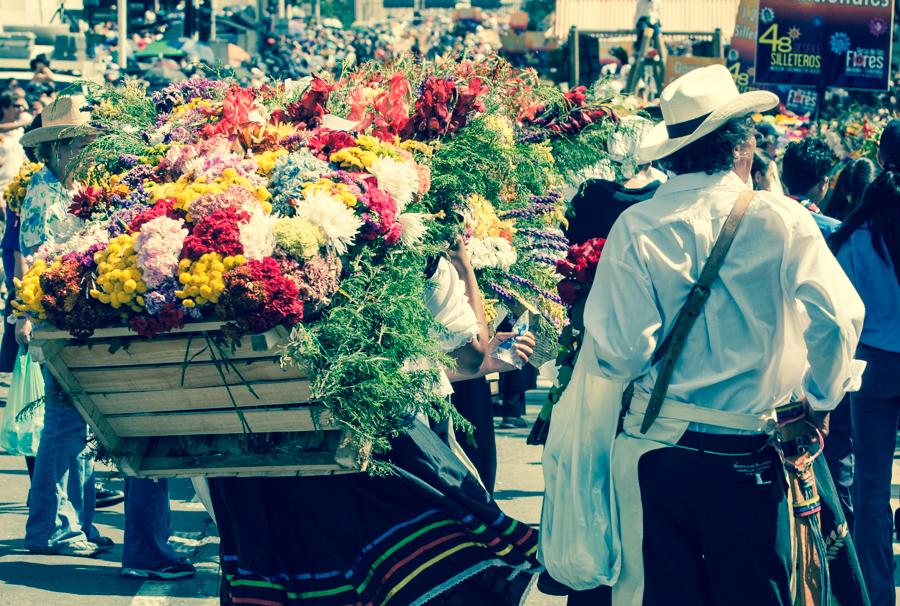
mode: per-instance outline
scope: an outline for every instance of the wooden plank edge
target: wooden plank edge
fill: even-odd
[[[70,398],[87,423],[91,428],[103,446],[113,452],[118,452],[121,448],[121,439],[108,422],[104,415],[99,410],[89,395],[85,392],[69,370],[56,354],[43,362]]]

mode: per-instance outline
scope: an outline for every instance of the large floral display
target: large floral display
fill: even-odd
[[[437,363],[447,363],[434,338],[437,329],[424,303],[428,265],[462,234],[492,317],[520,306],[536,311],[538,335],[553,342],[566,321],[565,302],[557,295],[554,268],[569,249],[560,229],[565,211],[561,191],[567,180],[599,160],[603,141],[615,123],[615,113],[580,89],[564,94],[498,60],[444,64],[398,63],[392,66],[365,66],[336,83],[317,78],[247,89],[225,79],[194,78],[149,97],[141,87],[87,88],[93,123],[100,133],[81,159],[78,191],[71,206],[72,236],[39,249],[17,289],[16,312],[85,339],[99,328],[126,325],[141,336],[154,337],[199,320],[220,320],[236,338],[281,326],[293,329],[284,360],[308,368],[313,395],[354,438],[380,452],[413,413],[447,416],[453,412],[433,390]],[[28,178],[13,182],[17,199]]]

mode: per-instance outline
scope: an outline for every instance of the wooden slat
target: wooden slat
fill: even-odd
[[[119,437],[106,418],[97,408],[90,396],[84,392],[76,378],[57,355],[46,359],[44,363],[63,389],[69,396],[102,445],[112,452],[120,452],[121,442]]]
[[[334,462],[332,453],[304,453],[299,455],[235,455],[196,457],[145,458],[141,469],[136,472],[137,477],[154,478],[195,477],[269,477],[334,475],[352,473],[360,473],[361,469],[348,469]]]
[[[71,372],[86,393],[153,392],[230,385],[239,385],[245,382],[289,380],[305,379],[305,373],[293,365],[284,369],[274,360],[262,359],[250,362],[244,361],[235,361],[233,369],[223,365],[221,369],[225,380],[214,363],[192,363],[185,369],[179,364],[157,366],[149,365],[136,367],[104,369],[76,369]]]
[[[232,406],[236,403],[238,407],[257,406],[280,406],[288,404],[300,404],[308,401],[310,396],[310,386],[306,379],[301,380],[254,383],[252,387],[258,398],[244,385],[237,385],[227,388],[223,386],[152,392],[125,392],[92,394],[91,397],[97,408],[105,414],[123,414],[169,412],[223,408]]]
[[[225,324],[220,321],[189,323],[183,327],[170,330],[165,334],[175,334],[197,332],[205,332],[219,331]],[[130,337],[143,338],[126,326],[97,329],[90,339],[97,339],[117,337]],[[33,334],[33,338],[38,339],[72,339],[71,335],[66,331],[56,329],[48,326],[36,329]]]
[[[244,430],[236,410],[220,411],[186,412],[107,416],[106,420],[119,437],[140,437],[227,434],[241,434]],[[335,429],[330,427],[331,417],[328,411],[322,411],[315,425],[313,412],[308,406],[293,409],[283,410],[270,409],[245,411],[244,415],[253,433],[280,432],[296,432]]]
[[[187,356],[193,362],[207,362],[212,360],[206,341],[201,337],[192,338],[188,349],[188,337],[173,339],[131,340],[127,347],[111,352],[109,342],[92,342],[90,346],[70,344],[60,353],[61,357],[71,369],[84,368],[102,368],[156,364],[182,364]],[[224,349],[228,359],[234,361],[279,356],[280,345],[264,351],[256,351],[251,344],[251,339],[246,338],[241,340],[241,345],[233,351],[229,348]],[[220,357],[219,351],[215,351],[216,358]]]

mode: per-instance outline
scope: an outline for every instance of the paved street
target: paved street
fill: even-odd
[[[23,458],[0,455],[0,606],[214,606],[218,604],[218,544],[214,525],[200,504],[193,500],[193,491],[188,481],[180,480],[171,483],[174,526],[178,534],[173,540],[183,552],[192,557],[199,570],[197,578],[169,583],[144,582],[122,578],[119,574],[124,517],[123,505],[97,511],[96,522],[102,533],[116,541],[117,547],[97,560],[31,555],[23,549],[22,536],[27,513],[25,505],[28,487],[28,478]],[[496,496],[507,513],[526,523],[537,524],[540,518],[540,503],[543,484],[540,469],[540,448],[527,446],[524,438],[528,430],[498,430],[498,451],[500,459]],[[556,606],[564,604],[564,599],[541,595],[535,590],[526,602],[527,606]],[[529,406],[530,420],[536,414],[538,406]],[[110,485],[121,488],[121,480],[114,479]],[[107,476],[111,471],[104,467],[101,474]]]

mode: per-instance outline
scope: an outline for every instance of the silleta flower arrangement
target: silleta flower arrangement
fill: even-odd
[[[279,325],[293,330],[285,361],[305,366],[311,379],[312,398],[330,409],[333,419],[377,455],[414,414],[453,415],[447,402],[430,393],[436,370],[409,371],[408,360],[446,361],[433,338],[435,326],[425,305],[425,267],[463,233],[489,304],[528,305],[539,311],[538,330],[554,341],[565,321],[565,310],[555,290],[554,267],[568,247],[561,231],[565,205],[559,193],[566,177],[598,161],[597,143],[609,130],[602,116],[615,116],[581,92],[567,96],[498,60],[475,63],[367,65],[333,85],[320,78],[248,89],[230,81],[196,77],[150,96],[136,83],[121,88],[87,87],[93,124],[101,133],[82,158],[78,191],[69,210],[82,229],[66,242],[48,244],[37,251],[26,275],[17,285],[16,311],[85,339],[101,327],[123,325],[148,338],[198,320],[222,320],[235,335],[263,332]],[[521,119],[523,107],[538,107],[545,120]],[[331,111],[349,119],[335,122]]]

